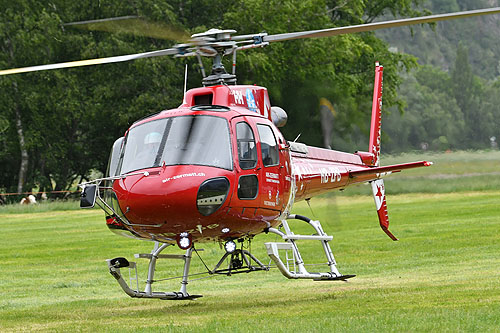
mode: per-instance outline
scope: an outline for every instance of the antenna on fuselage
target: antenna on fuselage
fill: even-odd
[[[314,218],[316,218],[316,217],[310,203],[311,198],[309,198],[305,199],[306,202],[309,207],[310,210]]]
[[[186,62],[185,67],[185,73],[184,84],[184,88],[183,95],[185,96],[187,90],[187,86],[188,70],[188,65]]]

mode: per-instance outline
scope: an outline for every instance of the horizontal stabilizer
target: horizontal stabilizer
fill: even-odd
[[[432,162],[424,161],[418,161],[420,162],[415,162],[385,166],[381,167],[374,167],[368,168],[361,170],[350,171],[348,177],[353,178],[361,176],[373,175],[375,179],[382,176],[386,173],[397,172],[407,169],[428,166],[432,165]]]

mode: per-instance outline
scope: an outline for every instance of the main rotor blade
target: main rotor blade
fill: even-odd
[[[179,50],[176,48],[167,49],[142,53],[127,55],[93,59],[76,61],[52,64],[18,68],[4,70],[0,70],[0,75],[6,75],[46,70],[66,68],[85,66],[103,64],[121,62],[133,60],[143,58],[147,58],[159,56],[172,55],[179,53]]]
[[[263,39],[264,42],[272,42],[308,38],[326,37],[354,33],[372,31],[385,28],[397,27],[418,24],[429,23],[446,20],[492,14],[500,13],[500,7],[484,9],[443,14],[439,14],[421,17],[410,18],[388,21],[358,25],[317,30],[280,34],[264,36]]]
[[[155,22],[151,22],[137,16],[125,16],[121,17],[102,19],[67,23],[63,25],[80,29],[95,31],[102,31],[114,33],[118,33],[122,32],[139,36],[179,41],[186,41],[191,37],[188,33],[180,29],[168,25]]]

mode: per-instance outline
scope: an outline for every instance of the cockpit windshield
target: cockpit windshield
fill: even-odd
[[[209,116],[179,116],[150,121],[132,128],[127,135],[120,162],[120,175],[136,170],[167,165],[199,165],[210,166],[232,170],[232,158],[228,123],[224,118]]]

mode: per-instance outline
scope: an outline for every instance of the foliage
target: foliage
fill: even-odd
[[[147,114],[178,105],[182,98],[182,62],[172,58],[160,58],[93,67],[31,73],[0,78],[0,96],[3,102],[0,111],[1,136],[0,141],[0,188],[13,189],[17,183],[21,154],[20,127],[26,140],[24,146],[28,165],[26,189],[63,190],[70,188],[74,182],[87,177],[92,169],[104,171],[109,147],[133,121]],[[235,29],[242,34],[263,31],[278,33],[362,23],[389,12],[409,16],[420,14],[412,5],[421,5],[421,0],[386,1],[375,4],[361,0],[347,1],[250,0],[246,1],[167,0],[159,1],[90,1],[70,2],[58,0],[46,1],[24,0],[13,2],[3,0],[0,24],[0,68],[8,68],[134,53],[170,47],[173,42],[129,35],[82,31],[62,25],[66,22],[130,15],[135,15],[196,33],[214,27]],[[267,86],[272,94],[272,102],[282,106],[289,112],[291,121],[285,131],[288,136],[294,136],[308,128],[320,127],[316,104],[320,97],[329,97],[342,107],[337,127],[343,135],[349,135],[354,125],[366,131],[365,118],[369,117],[370,85],[375,60],[386,62],[386,104],[403,106],[396,93],[400,71],[414,66],[414,59],[408,55],[390,53],[386,44],[370,33],[335,38],[284,42],[266,49],[240,53],[238,66],[240,83],[256,83]],[[321,139],[317,131],[306,131],[301,139],[311,144],[319,144]],[[200,74],[191,76],[188,86],[197,86]],[[14,126],[14,110],[20,121],[18,127]],[[195,70],[198,65],[191,59],[186,62]]]
[[[388,106],[396,105],[402,107],[402,102],[397,98],[396,89],[400,81],[398,73],[414,66],[414,59],[406,55],[389,53],[387,45],[370,33],[364,33],[325,39],[295,40],[273,45],[266,50],[241,54],[239,60],[241,67],[239,73],[243,83],[258,83],[267,87],[270,91],[273,104],[282,106],[290,115],[288,125],[282,130],[287,138],[292,139],[301,134],[301,141],[315,145],[321,145],[321,131],[312,131],[307,129],[320,128],[318,106],[319,98],[325,97],[334,102],[339,115],[335,123],[336,135],[347,136],[357,127],[367,132],[366,119],[370,119],[372,85],[365,83],[373,81],[374,62],[379,61],[386,64],[385,73],[388,82],[385,86],[385,101]],[[254,0],[241,2],[243,9],[236,12],[228,12],[225,17],[226,26],[231,26],[236,22],[241,26],[237,28],[242,34],[262,30],[272,34],[292,31],[309,30],[364,23],[364,17],[376,13],[380,16],[385,10],[404,11],[411,1],[385,2],[376,9],[372,7],[371,2],[357,1],[342,2],[296,1],[288,4],[281,1],[262,1]],[[405,12],[405,14],[414,14],[417,12]]]
[[[182,99],[182,71],[173,60],[166,58],[104,66],[32,73],[5,77],[0,80],[2,103],[0,107],[2,119],[12,119],[15,108],[20,111],[30,157],[29,176],[26,190],[36,187],[42,190],[65,190],[73,185],[74,180],[86,177],[92,169],[105,170],[109,148],[114,140],[123,134],[126,128],[136,119],[150,113],[157,112],[166,106],[173,107]],[[164,47],[171,43],[130,36],[74,31],[63,27],[60,23],[75,21],[86,18],[110,17],[128,14],[148,14],[158,20],[169,22],[172,16],[167,3],[159,4],[151,2],[124,5],[118,1],[95,7],[95,2],[73,4],[65,1],[47,3],[34,1],[5,2],[0,35],[2,51],[0,63],[4,68],[134,53]],[[2,139],[5,143],[0,152],[0,174],[5,175],[0,181],[0,188],[12,188],[17,181],[19,147],[15,125],[11,123]]]
[[[385,119],[383,125],[385,133],[384,150],[391,153],[412,150],[417,150],[482,149],[490,148],[490,138],[499,136],[500,112],[498,105],[499,86],[474,75],[468,60],[468,50],[460,44],[452,71],[448,73],[431,66],[423,66],[406,76],[399,92],[401,96],[405,98],[407,106],[403,115],[394,112]]]
[[[461,68],[448,75],[426,67],[411,74],[401,74],[416,67],[416,58],[400,52],[390,52],[388,44],[370,32],[323,39],[297,40],[274,44],[270,47],[240,53],[238,59],[238,77],[240,83],[268,86],[272,104],[281,106],[289,113],[289,122],[283,131],[290,140],[301,134],[301,141],[314,145],[321,145],[318,99],[324,96],[334,103],[336,111],[333,142],[336,149],[353,150],[365,146],[369,127],[374,61],[380,61],[384,66],[384,110],[395,108],[384,126],[384,149],[395,151],[418,148],[423,141],[432,149],[484,147],[498,127],[498,87],[477,77],[478,51],[468,42],[477,40],[481,47],[493,44],[494,34],[485,33],[486,39],[479,38],[484,29],[474,29],[477,34],[467,38],[455,68]],[[128,63],[23,74],[0,78],[0,189],[12,191],[16,188],[22,156],[19,129],[14,120],[18,114],[25,139],[28,167],[25,190],[66,190],[82,179],[88,178],[92,170],[105,171],[109,148],[133,121],[148,114],[177,106],[182,99],[183,61],[166,57],[140,60]],[[209,1],[205,0],[90,1],[70,2],[59,0],[46,1],[24,0],[13,2],[1,0],[3,10],[0,14],[0,69],[134,53],[170,47],[176,42],[116,33],[82,31],[61,25],[66,22],[130,15],[135,15],[192,33],[214,28],[234,29],[243,34],[265,31],[271,34],[365,23],[391,16],[413,16],[429,13],[421,0],[378,1],[290,0]],[[474,4],[465,1],[435,0],[429,8],[433,11],[468,9]],[[186,59],[191,71],[187,87],[197,87],[201,78],[195,59]],[[419,38],[431,34],[428,29],[415,28],[414,47],[424,49]],[[484,18],[484,27],[491,28],[495,22]],[[463,29],[445,32],[457,38]],[[491,56],[484,51],[486,64],[490,64]],[[398,93],[403,77],[408,77]],[[467,56],[471,52],[469,71]],[[406,109],[403,119],[398,115]],[[206,59],[205,68],[211,67]]]
[[[403,116],[395,112],[384,120],[383,127],[386,135],[384,145],[384,151],[390,152],[395,151],[406,151],[410,149],[417,149],[428,148],[434,150],[456,149],[461,147],[460,143],[464,141],[463,132],[465,125],[463,115],[452,95],[451,79],[447,74],[432,67],[422,67],[406,78],[400,90],[400,94],[405,97],[408,105]]]
[[[400,96],[406,103],[405,113],[401,115],[394,110],[383,122],[383,150],[392,153],[425,148],[436,150],[459,149],[485,149],[490,147],[490,138],[500,136],[499,128],[500,110],[498,102],[498,87],[500,47],[498,41],[498,33],[500,29],[500,20],[498,14],[471,19],[455,20],[437,23],[434,27],[420,26],[409,28],[379,30],[376,35],[389,42],[394,51],[407,52],[416,56],[420,64],[433,67],[420,68],[405,76],[399,92]],[[435,13],[440,13],[485,8],[499,5],[499,1],[433,0],[424,5]]]
[[[474,74],[488,80],[494,79],[500,74],[499,67],[500,44],[497,39],[500,32],[500,15],[488,15],[479,17],[439,22],[432,26],[425,25],[381,30],[377,31],[376,35],[389,43],[399,51],[415,55],[420,63],[435,66],[446,71],[451,70],[455,61],[457,48],[460,43],[468,50],[471,68]],[[500,1],[496,0],[434,0],[423,3],[424,7],[435,13],[444,13],[494,7],[500,6]]]

